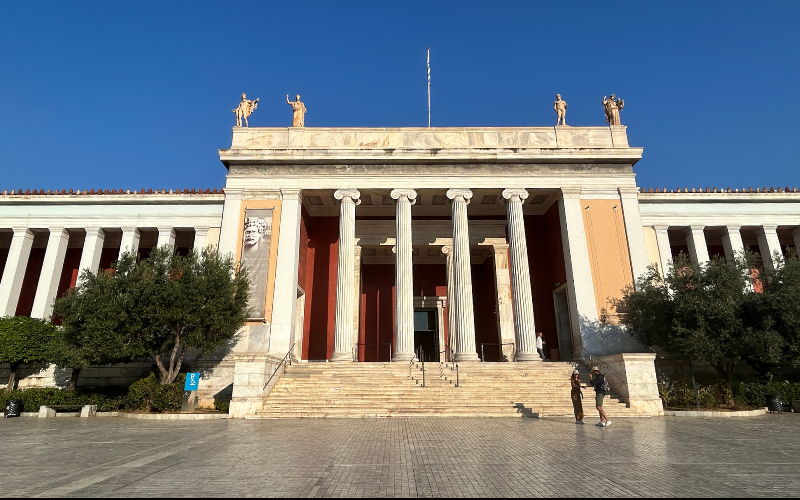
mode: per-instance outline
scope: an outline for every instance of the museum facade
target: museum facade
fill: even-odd
[[[214,355],[196,356],[188,362],[204,373],[202,389],[212,396],[229,387],[241,401],[260,397],[265,373],[288,353],[298,361],[366,362],[379,361],[501,361],[538,363],[535,334],[542,331],[547,359],[567,361],[643,350],[620,326],[612,303],[650,264],[664,270],[676,254],[686,252],[694,262],[704,262],[716,255],[729,257],[747,247],[760,253],[768,266],[776,255],[800,244],[800,193],[790,188],[645,190],[637,186],[634,169],[644,150],[629,146],[625,126],[558,127],[382,128],[234,128],[231,147],[218,153],[228,171],[224,190],[194,189],[125,191],[116,189],[71,191],[4,190],[0,197],[0,315],[50,316],[54,299],[76,284],[80,270],[107,270],[122,251],[137,251],[145,257],[155,246],[169,245],[183,253],[211,245],[243,262],[252,276],[250,318],[234,346]],[[92,368],[82,375],[82,384],[109,383],[138,376],[140,368]],[[60,384],[56,369],[28,375],[20,385]]]

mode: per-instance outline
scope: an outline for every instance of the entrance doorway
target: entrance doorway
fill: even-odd
[[[439,362],[438,317],[437,310],[415,310],[414,315],[414,348],[420,361],[431,362]]]
[[[569,308],[566,284],[553,291],[558,338],[559,356],[560,360],[571,360],[573,356],[572,331],[571,333]]]

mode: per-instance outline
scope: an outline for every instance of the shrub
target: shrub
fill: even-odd
[[[161,385],[154,372],[150,372],[147,376],[133,383],[129,388],[128,392],[126,409],[133,411],[150,411],[159,412],[180,411],[182,403],[183,391],[185,379],[185,374],[180,374],[174,383]]]
[[[229,411],[230,401],[223,400],[217,399],[219,398],[214,398],[214,408],[219,411],[226,414],[230,412]]]

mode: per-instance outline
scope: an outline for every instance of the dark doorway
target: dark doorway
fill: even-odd
[[[416,310],[414,313],[414,341],[415,351],[420,361],[431,362],[439,362],[439,346],[437,316],[437,310]]]

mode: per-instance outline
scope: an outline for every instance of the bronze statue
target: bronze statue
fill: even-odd
[[[259,100],[258,98],[253,101],[246,99],[246,94],[243,93],[241,96],[241,101],[236,109],[232,110],[236,116],[236,126],[241,128],[243,119],[246,127],[250,126],[248,125],[248,118],[257,107],[257,104]]]
[[[624,107],[624,100],[620,99],[615,99],[615,95],[611,93],[610,98],[604,97],[602,102],[605,110],[606,120],[609,125],[617,126],[621,125],[619,113]]]
[[[304,105],[300,100],[300,95],[296,95],[296,101],[293,102],[289,100],[289,96],[287,94],[286,99],[288,104],[292,106],[293,110],[293,116],[292,127],[304,127],[304,115],[306,111],[306,107]]]

